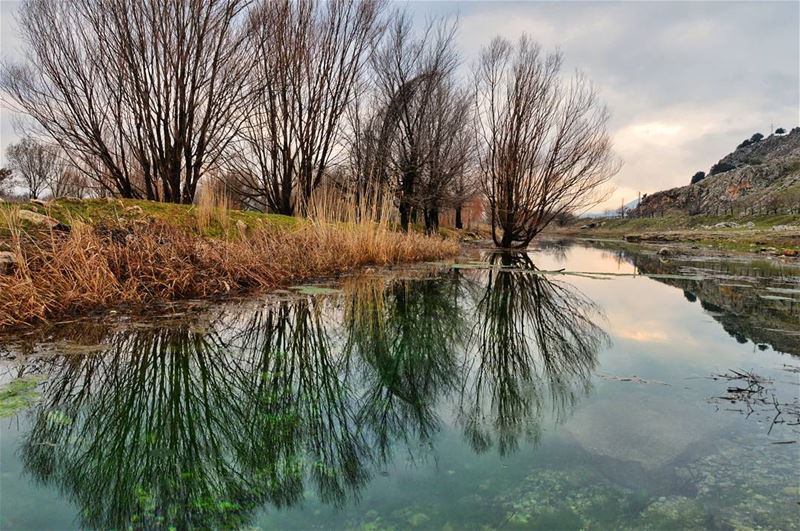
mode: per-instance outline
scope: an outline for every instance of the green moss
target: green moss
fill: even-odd
[[[14,380],[5,385],[0,388],[0,418],[12,416],[29,407],[39,399],[40,394],[36,389],[38,385],[44,378],[40,376],[25,376]]]

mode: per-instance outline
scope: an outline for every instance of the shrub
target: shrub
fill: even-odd
[[[775,130],[775,134],[781,135],[786,133],[786,131],[784,128],[780,127]]]
[[[760,133],[756,133],[752,135],[750,139],[749,139],[751,143],[755,143],[761,141],[764,137],[764,135]]]
[[[698,171],[693,175],[691,179],[691,183],[692,185],[697,183],[703,180],[706,176],[705,172],[701,171]]]
[[[734,165],[729,163],[720,161],[711,167],[708,176],[726,172],[735,169]]]

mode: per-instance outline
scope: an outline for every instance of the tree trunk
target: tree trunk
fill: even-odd
[[[402,232],[408,232],[409,222],[410,207],[406,201],[402,200],[399,206],[400,218],[400,224]]]
[[[425,230],[426,234],[430,235],[434,234],[438,232],[439,224],[439,213],[437,208],[433,208],[431,209],[425,209],[424,214]]]
[[[461,229],[463,228],[462,217],[462,208],[463,207],[459,206],[455,208],[455,228],[457,229]]]

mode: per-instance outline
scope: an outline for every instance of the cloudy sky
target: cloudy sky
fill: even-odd
[[[482,46],[498,33],[512,39],[526,32],[549,49],[559,48],[564,54],[566,70],[582,70],[594,81],[612,114],[611,128],[616,152],[625,164],[614,180],[615,194],[604,206],[616,206],[646,192],[687,184],[693,172],[707,169],[753,132],[769,133],[771,128],[800,126],[800,1],[776,2],[504,2],[482,1],[478,2],[410,2],[405,4],[420,21],[429,17],[456,16],[460,19],[458,40],[466,71]],[[15,3],[0,0],[0,53],[5,59],[19,57],[19,45],[14,35],[13,18]],[[10,111],[0,111],[0,151],[15,138]]]

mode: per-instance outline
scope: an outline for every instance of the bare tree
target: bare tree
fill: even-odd
[[[440,210],[446,205],[457,182],[467,171],[471,148],[469,125],[470,98],[468,92],[458,87],[454,79],[441,78],[435,88],[429,111],[421,122],[422,127],[419,136],[422,140],[425,157],[416,192],[412,200],[413,204],[423,212],[426,232],[430,234],[438,231]]]
[[[465,170],[458,174],[452,182],[449,189],[447,201],[449,206],[453,208],[455,216],[454,220],[456,229],[463,229],[463,209],[471,201],[478,197],[481,189],[477,173],[472,166],[468,166]]]
[[[232,148],[229,162],[239,193],[263,209],[288,214],[303,209],[340,152],[342,118],[354,94],[356,86],[383,28],[380,15],[383,4],[380,0],[336,0],[328,2],[313,0],[283,0],[261,4],[252,14],[250,20],[258,61],[253,65],[254,91],[249,114],[238,141]]]
[[[483,50],[475,69],[475,102],[477,113],[477,147],[481,174],[489,208],[494,243],[503,248],[523,248],[552,221],[564,211],[579,212],[599,202],[603,186],[619,168],[612,156],[610,139],[606,131],[608,113],[598,100],[596,93],[584,76],[577,74],[568,82],[560,76],[562,57],[557,53],[544,55],[539,45],[524,35],[515,46],[501,37],[496,38]]]
[[[430,199],[440,197],[442,179],[452,177],[456,141],[445,147],[442,141],[458,122],[457,113],[463,102],[452,79],[459,61],[453,45],[456,27],[442,22],[429,23],[420,36],[415,35],[410,18],[405,13],[397,16],[389,30],[388,38],[374,60],[377,93],[382,119],[378,141],[378,164],[391,179],[400,215],[401,228],[406,231],[417,211],[428,208],[427,229],[432,230],[432,212],[439,208]]]
[[[27,47],[26,62],[21,65],[5,64],[1,85],[12,101],[58,142],[77,167],[81,167],[106,190],[121,196],[175,202],[190,203],[205,168],[212,167],[239,127],[246,102],[249,62],[245,54],[248,41],[240,23],[248,0],[142,0],[133,2],[125,0],[27,0],[20,9],[20,30]]]
[[[50,146],[44,144],[30,137],[25,137],[17,143],[8,146],[6,152],[6,158],[10,168],[17,177],[17,182],[26,188],[30,199],[39,199],[48,188],[53,179],[63,171],[64,167],[57,151]]]
[[[13,185],[13,171],[9,168],[4,167],[0,167],[0,198],[8,196],[11,192]]]
[[[50,192],[54,198],[70,197],[73,198],[83,198],[87,196],[92,188],[91,184],[85,173],[78,168],[71,165],[64,165],[63,170],[55,174],[48,181],[48,185]]]

